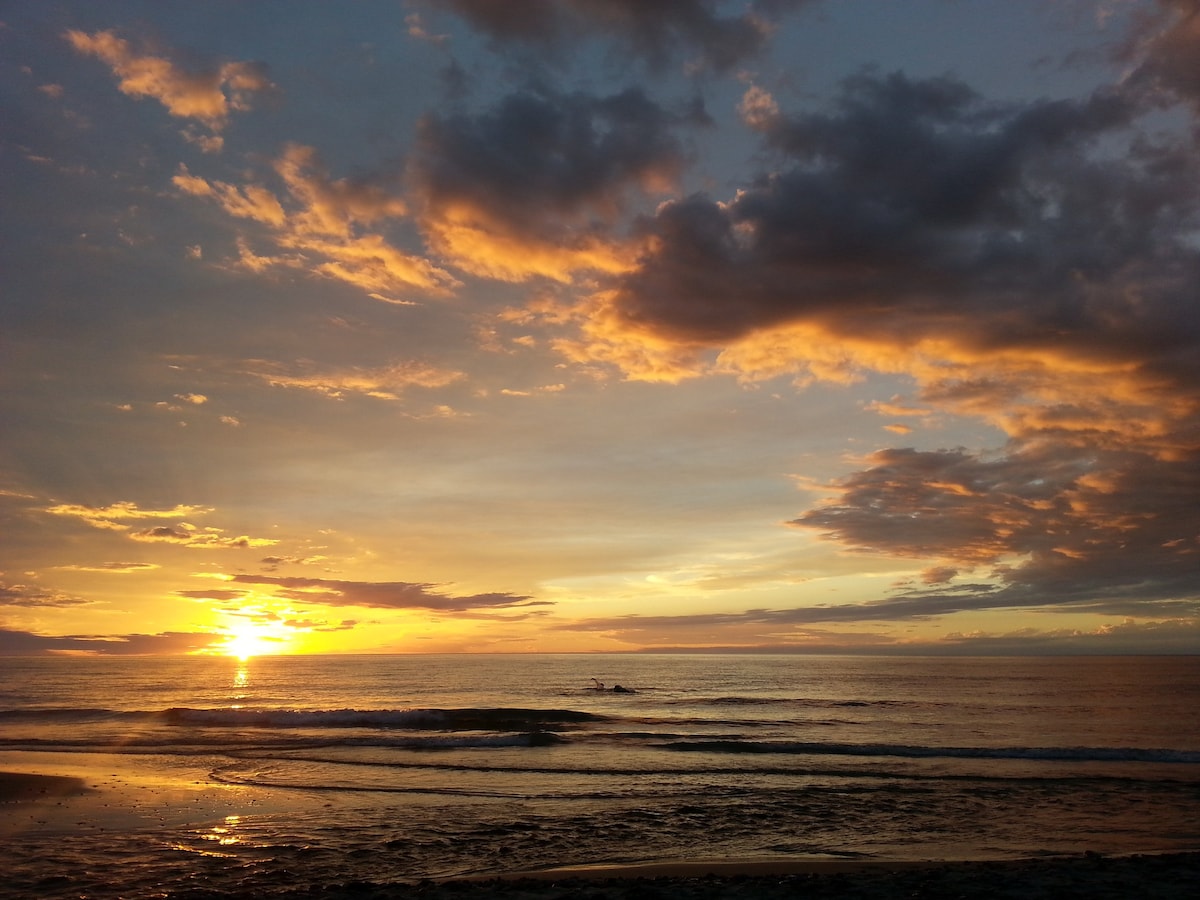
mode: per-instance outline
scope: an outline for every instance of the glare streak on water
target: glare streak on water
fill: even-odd
[[[0,751],[21,751],[23,760],[125,756],[165,783],[195,781],[271,799],[261,811],[228,816],[210,811],[142,830],[114,833],[27,828],[3,836],[18,849],[10,896],[116,896],[117,884],[201,884],[210,889],[270,889],[331,881],[394,880],[594,862],[749,856],[1006,857],[1046,853],[1131,852],[1200,846],[1200,658],[931,659],[720,656],[552,655],[130,660],[10,659],[0,671]],[[592,679],[633,689],[631,693],[592,690]]]

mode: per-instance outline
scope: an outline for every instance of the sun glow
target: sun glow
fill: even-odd
[[[256,656],[279,654],[286,651],[286,640],[266,633],[260,629],[243,626],[225,638],[224,643],[215,647],[218,653],[243,660]]]

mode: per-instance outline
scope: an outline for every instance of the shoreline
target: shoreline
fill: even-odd
[[[937,898],[1018,898],[1032,900],[1077,896],[1097,900],[1190,900],[1200,882],[1200,834],[1193,849],[1104,854],[1094,852],[1026,858],[863,859],[834,857],[673,859],[577,864],[538,870],[406,880],[387,883],[357,881],[272,893],[281,900],[399,900],[416,896],[430,900],[473,900],[499,896],[522,900],[564,900],[576,897],[609,900],[661,897],[673,900],[766,900],[801,897],[810,900]],[[6,816],[10,827],[30,815],[44,816],[51,828],[68,832],[81,829],[80,813],[96,812],[107,827],[146,824],[146,805],[156,801],[158,814],[186,805],[189,818],[210,818],[219,809],[194,802],[215,786],[195,782],[187,791],[154,798],[154,786],[119,780],[101,784],[63,768],[38,773],[14,771],[10,767],[0,771],[0,816]],[[250,895],[198,888],[179,895],[190,900],[249,899]],[[98,808],[102,797],[127,811],[112,819],[114,807]],[[141,816],[128,817],[129,803],[143,807]]]
[[[39,774],[9,771],[0,771],[0,804],[26,802],[84,795],[94,790],[86,785],[84,778],[75,776]]]

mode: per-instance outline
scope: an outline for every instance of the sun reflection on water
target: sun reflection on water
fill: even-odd
[[[232,687],[232,698],[234,701],[241,701],[246,699],[248,695],[247,692],[250,685],[250,675],[248,663],[244,660],[238,660],[237,667],[234,673]],[[241,708],[242,704],[237,702],[231,704],[233,708]]]
[[[224,824],[211,827],[210,832],[202,835],[204,840],[215,842],[222,846],[229,846],[241,843],[241,837],[235,833],[235,829],[241,822],[241,816],[235,815],[225,816]]]

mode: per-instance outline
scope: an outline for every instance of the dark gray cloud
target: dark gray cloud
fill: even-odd
[[[156,634],[107,635],[103,636],[81,635],[46,636],[31,632],[0,628],[0,656],[29,656],[63,654],[85,654],[107,656],[164,655],[189,653],[213,648],[219,645],[225,637],[220,634],[171,632]]]
[[[859,550],[926,560],[950,592],[891,599],[857,609],[798,611],[796,621],[863,620],[1058,603],[1142,601],[1149,616],[1158,602],[1193,603],[1200,594],[1200,449],[1200,369],[1194,363],[1200,351],[1200,182],[1196,149],[1178,129],[1170,135],[1142,133],[1139,118],[1162,100],[1136,79],[1073,101],[992,104],[953,78],[916,79],[867,71],[848,79],[832,109],[786,116],[760,94],[743,111],[781,163],[724,203],[699,195],[666,204],[645,225],[655,241],[635,271],[620,278],[605,307],[627,334],[724,348],[803,324],[807,340],[770,348],[779,371],[801,371],[806,355],[840,343],[858,366],[911,372],[919,400],[933,408],[983,417],[1009,433],[1009,444],[999,452],[884,450],[870,458],[869,467],[833,485],[833,497],[792,522]],[[991,566],[999,590],[962,590],[944,572]]]
[[[613,196],[644,180],[673,176],[684,166],[684,150],[670,128],[682,120],[635,88],[607,96],[557,92],[546,86],[509,95],[492,111],[478,115],[426,116],[422,121],[414,173],[419,186],[433,203],[472,202],[521,227],[540,220],[545,214],[574,215],[583,209],[612,213]]]
[[[241,584],[271,585],[279,589],[281,594],[293,599],[330,606],[353,606],[400,609],[421,609],[451,612],[485,609],[505,609],[549,604],[529,597],[507,593],[486,593],[462,596],[455,596],[436,591],[437,585],[421,583],[391,582],[366,582],[313,578],[240,574],[230,577],[231,581]]]
[[[435,246],[468,269],[522,273],[532,255],[595,256],[595,243],[604,237],[631,196],[667,188],[682,170],[687,156],[673,126],[703,116],[695,108],[678,114],[665,110],[637,88],[607,96],[557,92],[544,86],[508,95],[492,111],[476,115],[427,115],[421,120],[416,150],[410,166],[411,185],[421,202],[423,225]]]
[[[449,8],[498,42],[517,42],[551,49],[599,34],[616,42],[625,51],[657,67],[682,56],[686,61],[697,59],[720,72],[742,63],[760,51],[772,33],[767,17],[801,5],[806,0],[769,0],[755,3],[723,4],[714,0],[512,0],[500,4],[491,0],[450,0],[436,5]]]
[[[887,603],[895,615],[905,603],[957,602],[960,609],[1014,607],[1080,603],[1116,604],[1123,615],[1138,607],[1148,616],[1167,612],[1200,616],[1200,489],[1200,454],[1193,452],[1169,460],[1130,450],[1120,451],[1042,441],[1029,443],[1008,455],[987,460],[963,451],[886,450],[874,454],[872,467],[850,475],[838,484],[839,496],[793,521],[855,548],[919,559],[950,559],[965,567],[992,567],[1003,588],[974,595],[953,587],[945,594],[923,594]]]
[[[754,330],[797,321],[816,322],[842,337],[876,336],[898,341],[945,336],[977,351],[1047,348],[1089,356],[1182,359],[1200,339],[1200,322],[1183,314],[1195,300],[1191,287],[1200,275],[1200,250],[1189,237],[1200,224],[1200,200],[1191,148],[1170,140],[1136,139],[1124,154],[1102,143],[1124,141],[1138,110],[1135,97],[1117,89],[1101,90],[1081,101],[1043,101],[1024,105],[988,103],[953,78],[921,80],[866,71],[846,81],[834,109],[816,113],[759,115],[754,121],[783,165],[754,179],[728,203],[697,195],[665,205],[646,226],[657,239],[656,247],[619,286],[615,307],[630,326],[679,339],[717,343],[738,338]]]

